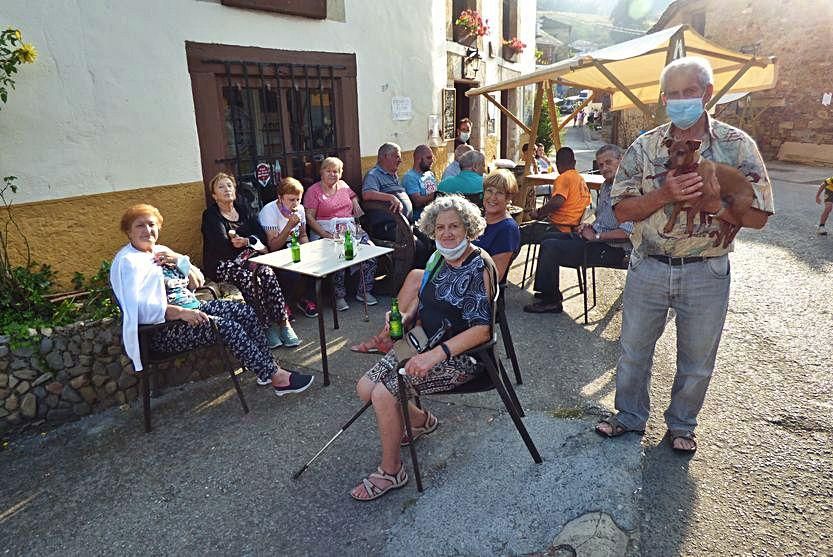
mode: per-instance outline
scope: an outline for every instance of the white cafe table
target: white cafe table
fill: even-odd
[[[320,346],[325,386],[330,384],[328,366],[323,310],[322,282],[336,272],[393,251],[391,248],[355,243],[354,248],[355,257],[351,260],[345,260],[343,256],[343,244],[337,244],[329,239],[320,239],[300,245],[301,259],[297,264],[292,261],[291,249],[287,248],[252,258],[248,261],[263,265],[308,276],[315,279],[316,300],[318,307],[318,319]],[[332,307],[333,315],[334,329],[339,329],[337,309]]]

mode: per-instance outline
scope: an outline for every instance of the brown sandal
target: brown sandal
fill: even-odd
[[[697,448],[696,436],[694,432],[678,431],[669,431],[669,435],[671,436],[671,440],[670,444],[673,451],[680,453],[686,453],[690,454],[695,452]],[[690,441],[693,445],[691,448],[676,447],[674,442],[679,439]]]
[[[357,353],[374,354],[386,354],[393,346],[393,342],[388,335],[380,334],[373,337],[368,341],[361,342],[360,344],[352,346],[350,350]]]
[[[617,437],[629,432],[635,432],[641,435],[644,434],[644,430],[633,430],[629,429],[620,423],[615,415],[601,420],[596,424],[594,429],[596,433],[604,437],[609,438]],[[600,429],[600,424],[606,424],[611,427],[611,431],[607,432]]]

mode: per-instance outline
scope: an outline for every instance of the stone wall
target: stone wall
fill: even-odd
[[[139,396],[138,376],[133,371],[132,363],[123,352],[121,341],[121,319],[110,319],[42,330],[33,346],[11,347],[8,337],[0,337],[0,434],[7,435],[34,428],[46,429],[116,405],[128,403]],[[166,372],[158,374],[158,386],[181,384],[222,372],[218,357],[206,357],[205,351],[194,351],[187,355],[162,365]]]

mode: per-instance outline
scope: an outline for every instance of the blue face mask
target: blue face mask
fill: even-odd
[[[697,122],[704,112],[704,107],[702,98],[698,97],[697,98],[677,99],[668,99],[666,105],[666,113],[675,127],[685,130],[691,127]]]

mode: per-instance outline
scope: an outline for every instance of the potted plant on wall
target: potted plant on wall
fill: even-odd
[[[503,41],[503,58],[508,61],[516,62],[520,53],[528,46],[515,36],[513,38]]]
[[[461,12],[454,22],[454,40],[459,43],[469,46],[473,44],[478,38],[487,34],[489,30],[488,21],[483,19],[477,10],[468,9]]]

